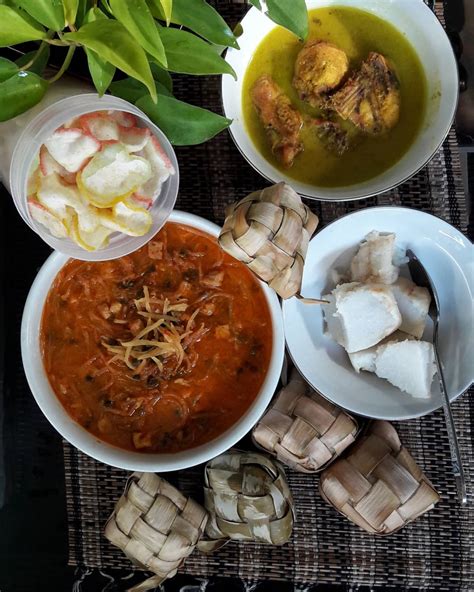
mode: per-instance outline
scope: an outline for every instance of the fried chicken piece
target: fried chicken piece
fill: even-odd
[[[360,68],[342,88],[331,97],[331,104],[340,117],[350,121],[365,133],[376,135],[387,131],[394,127],[398,121],[400,108],[400,97],[398,80],[383,55],[371,52]]]
[[[315,127],[316,134],[317,136],[328,151],[340,156],[344,154],[350,147],[350,142],[348,133],[338,123],[325,120],[319,120],[315,119],[312,122]]]
[[[272,78],[265,74],[256,81],[251,91],[253,104],[266,130],[271,143],[272,151],[281,163],[287,168],[291,167],[296,157],[303,149],[303,145],[300,139],[300,131],[303,124],[302,116],[292,104],[289,98]]]
[[[324,41],[310,40],[303,47],[296,58],[293,84],[298,93],[300,98],[314,107],[320,107],[326,98],[324,93],[337,89],[347,74],[349,67],[348,57],[344,51],[332,44]]]

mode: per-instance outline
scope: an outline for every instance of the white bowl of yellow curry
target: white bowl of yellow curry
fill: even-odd
[[[309,36],[302,41],[292,33],[276,25],[255,8],[251,8],[242,22],[243,34],[239,39],[240,51],[229,49],[226,58],[237,73],[237,81],[223,76],[222,89],[225,115],[233,120],[230,131],[239,149],[253,167],[270,181],[288,181],[301,195],[324,200],[342,200],[359,199],[384,192],[407,180],[430,160],[444,140],[453,121],[458,97],[458,77],[456,63],[450,43],[439,21],[422,0],[308,0]]]

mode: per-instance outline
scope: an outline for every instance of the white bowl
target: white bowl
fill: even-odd
[[[331,286],[330,270],[336,267],[346,270],[361,240],[372,230],[396,233],[398,246],[412,249],[426,268],[438,291],[440,302],[440,316],[439,349],[450,401],[464,392],[474,380],[473,340],[474,249],[469,240],[453,227],[432,215],[400,207],[373,207],[350,214],[328,225],[310,241],[303,278],[302,295],[309,297],[319,297]],[[368,372],[355,373],[344,349],[324,333],[322,310],[318,305],[306,305],[294,298],[284,301],[283,310],[286,339],[290,355],[306,380],[324,396],[338,405],[358,414],[375,418],[394,420],[408,419],[428,414],[441,406],[442,402],[437,376],[433,379],[431,396],[427,399],[416,398],[395,388],[387,382]]]
[[[30,388],[39,406],[50,423],[64,438],[83,452],[104,463],[124,469],[150,472],[169,471],[187,468],[206,461],[220,454],[231,447],[251,429],[266,409],[277,387],[283,362],[284,352],[284,335],[281,309],[276,293],[265,284],[260,284],[266,298],[271,316],[273,332],[272,354],[268,371],[261,389],[250,408],[232,427],[215,439],[203,445],[177,453],[157,454],[140,453],[124,450],[100,440],[70,418],[51,388],[43,366],[39,340],[41,319],[44,303],[52,283],[58,272],[69,259],[65,254],[53,253],[41,268],[30,290],[24,309],[21,332],[21,343],[23,364]],[[174,211],[168,220],[196,228],[217,238],[220,230],[218,226],[200,217],[180,211]]]
[[[380,175],[361,183],[343,187],[321,187],[299,182],[278,170],[262,156],[247,133],[242,111],[242,85],[247,67],[260,42],[276,25],[256,8],[251,8],[242,21],[243,33],[239,40],[240,50],[228,49],[226,59],[236,72],[237,81],[227,75],[222,78],[222,93],[225,116],[234,120],[229,130],[243,157],[264,177],[275,182],[285,180],[301,195],[322,200],[339,201],[358,199],[381,193],[395,187],[412,176],[431,159],[447,135],[454,119],[458,98],[458,74],[456,62],[450,42],[437,18],[422,0],[307,0],[306,5],[311,9],[329,6],[349,6],[370,12],[389,22],[405,35],[416,51],[424,68],[427,81],[428,106],[422,128],[410,148],[398,162]]]

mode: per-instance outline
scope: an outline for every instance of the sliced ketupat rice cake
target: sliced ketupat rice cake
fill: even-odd
[[[382,283],[383,284],[392,284],[398,278],[399,272],[399,268],[392,263],[396,256],[395,251],[395,234],[391,233],[380,233],[377,231],[371,231],[361,243],[358,251],[350,263],[351,281]]]
[[[378,347],[375,363],[375,372],[379,377],[387,380],[393,385],[403,391],[417,398],[428,398],[431,393],[431,384],[436,371],[433,343],[410,339],[399,342],[392,342]]]
[[[394,342],[403,341],[409,339],[415,339],[411,336],[399,329],[385,338],[379,343],[369,348],[356,352],[348,353],[352,365],[358,374],[361,370],[371,372],[375,372],[375,363],[378,349],[380,346],[390,342]]]
[[[376,345],[384,338],[398,329],[401,323],[401,315],[390,287],[382,284],[363,284],[356,282],[338,285],[329,295],[322,296],[324,300],[329,300],[330,305],[322,305],[328,329],[333,338],[350,353],[359,351]]]
[[[415,284],[410,280],[400,276],[397,281],[391,286],[395,298],[402,317],[402,323],[399,329],[413,336],[419,340],[422,336],[425,329],[431,298],[428,290]]]

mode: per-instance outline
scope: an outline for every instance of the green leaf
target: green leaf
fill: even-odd
[[[242,35],[243,35],[244,32],[242,24],[239,21],[234,28],[234,35],[238,38]]]
[[[171,19],[173,0],[160,0],[164,15],[167,26],[169,26]]]
[[[308,14],[305,0],[267,0],[268,15],[270,19],[289,30],[302,39],[306,39],[308,35]]]
[[[144,51],[122,24],[114,20],[100,20],[84,24],[79,31],[65,34],[63,39],[77,42],[94,51],[103,59],[109,62],[127,74],[143,82],[147,87],[153,100],[157,100],[156,89],[147,57]]]
[[[134,103],[143,96],[147,95],[148,91],[144,85],[136,79],[129,77],[121,80],[112,82],[109,89],[112,94],[129,102]]]
[[[33,63],[28,69],[29,72],[33,72],[41,76],[48,63],[50,55],[50,49],[48,45],[46,45],[42,47],[41,46],[40,50],[26,53],[15,61],[16,65],[21,69],[22,67],[26,65],[34,59]]]
[[[84,24],[91,23],[89,22],[94,22],[101,19],[103,20],[107,20],[108,18],[100,9],[96,7],[93,7],[89,9],[85,15],[84,20]]]
[[[222,45],[229,47],[239,48],[236,38],[227,24],[217,11],[204,0],[173,0],[171,22],[187,27],[209,41],[218,45]],[[165,20],[165,15],[160,0],[149,0],[149,4],[153,13],[157,18]]]
[[[84,22],[85,17],[88,9],[88,0],[79,0],[77,13],[76,18],[76,23],[75,21],[76,28],[79,28]]]
[[[95,87],[100,97],[102,97],[110,85],[114,77],[116,69],[113,65],[108,62],[103,60],[92,50],[85,48],[87,58],[89,71]]]
[[[70,25],[75,23],[78,11],[79,5],[79,0],[62,0],[63,4],[66,23]]]
[[[262,10],[262,6],[260,0],[249,0],[250,4],[257,8],[258,10]]]
[[[229,126],[232,121],[208,110],[182,102],[172,97],[166,96],[160,94],[158,103],[154,104],[148,95],[140,98],[136,103],[165,134],[173,145],[195,145],[205,142]]]
[[[162,96],[173,97],[173,95],[171,91],[169,89],[159,82],[156,82],[156,86],[158,94]]]
[[[173,90],[173,81],[171,76],[169,72],[157,64],[151,61],[150,65],[153,77],[155,82],[159,83],[167,89],[171,94]]]
[[[161,64],[166,67],[167,65],[165,51],[157,28],[153,16],[148,7],[146,0],[108,0],[114,16],[120,21],[142,47]]]
[[[27,14],[15,8],[4,5],[0,5],[0,47],[4,47],[30,41],[44,39],[47,35],[44,29],[39,24],[35,24]]]
[[[109,87],[115,74],[116,69],[114,65],[103,59],[94,51],[85,47],[89,70],[95,87],[99,95],[102,96]],[[107,19],[106,15],[99,9],[95,7],[89,10],[85,17],[85,22],[87,23],[102,19],[108,20]]]
[[[0,121],[5,121],[17,116],[26,111],[38,103],[44,96],[49,86],[47,82],[32,72],[18,71],[18,72],[0,84]]]
[[[65,25],[65,17],[63,5],[61,0],[14,0],[15,4],[23,9],[37,21],[48,28],[58,32],[63,29]]]
[[[109,14],[112,14],[112,10],[111,8],[108,0],[101,0],[101,5],[106,9]]]
[[[15,74],[19,69],[17,65],[13,62],[5,58],[0,57],[0,83],[6,80]]]
[[[173,72],[202,75],[207,74],[222,74],[226,73],[230,74],[236,78],[236,75],[232,67],[221,57],[216,52],[210,44],[194,35],[186,31],[174,28],[167,28],[157,25],[160,29],[160,33],[165,49],[168,62],[168,69]]]
[[[113,95],[123,99],[132,103],[136,103],[141,98],[147,95],[148,91],[144,85],[135,79],[129,77],[127,78],[113,82],[110,86],[110,91]],[[160,95],[172,96],[172,93],[165,86],[158,82],[156,82],[156,86],[157,90]]]

